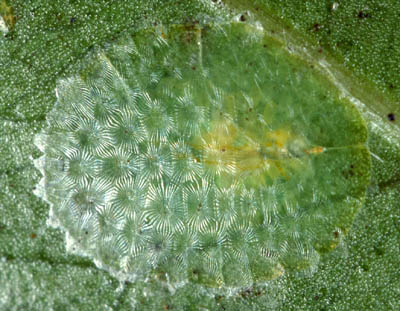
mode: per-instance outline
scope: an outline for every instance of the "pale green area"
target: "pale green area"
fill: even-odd
[[[0,310],[107,310],[106,305],[115,310],[128,310],[133,302],[134,285],[128,285],[122,293],[116,291],[119,284],[106,273],[95,268],[90,261],[66,254],[61,232],[45,227],[49,208],[31,192],[41,176],[33,167],[32,158],[40,155],[32,142],[33,136],[43,128],[45,116],[55,102],[55,79],[72,75],[79,67],[78,61],[94,46],[102,45],[121,32],[156,22],[185,22],[200,18],[198,12],[214,14],[212,9],[195,1],[127,1],[110,4],[109,1],[13,1],[14,12],[18,17],[14,30],[6,37],[0,36],[0,186],[0,255],[2,259],[0,277]],[[366,204],[359,214],[343,246],[325,257],[314,275],[298,275],[278,280],[267,294],[250,291],[229,299],[224,297],[211,298],[195,292],[191,287],[177,291],[172,297],[156,285],[153,290],[159,294],[153,299],[148,296],[138,300],[143,310],[158,310],[170,306],[178,310],[299,310],[400,310],[400,257],[399,242],[400,210],[398,200],[400,196],[398,169],[400,147],[394,129],[387,131],[375,130],[370,135],[370,148],[383,162],[374,158],[374,179]],[[398,78],[398,49],[386,49],[390,43],[396,44],[399,10],[397,1],[341,1],[337,16],[329,13],[330,1],[296,1],[271,1],[279,14],[296,24],[303,33],[307,31],[317,40],[319,34],[313,34],[314,19],[323,22],[324,28],[337,26],[325,43],[347,40],[346,35],[353,37],[353,47],[348,54],[341,52],[349,68],[385,87],[387,93],[396,93],[389,85]],[[364,7],[377,8],[377,19],[369,18],[358,19],[359,10]]]

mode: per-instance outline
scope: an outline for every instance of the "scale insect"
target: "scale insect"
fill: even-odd
[[[340,240],[335,232],[346,233],[363,201],[369,179],[370,157],[366,147],[367,131],[364,121],[355,107],[341,95],[330,82],[257,26],[247,23],[233,23],[186,27],[178,25],[148,29],[122,38],[88,60],[80,75],[59,82],[57,88],[57,102],[47,118],[48,126],[35,140],[44,155],[34,163],[44,175],[36,193],[50,204],[50,223],[66,231],[68,250],[92,258],[99,267],[106,269],[121,279],[130,281],[163,275],[173,284],[191,282],[214,288],[243,288],[278,277],[284,273],[315,269],[320,256],[336,247]],[[352,164],[351,174],[342,175],[342,169]]]

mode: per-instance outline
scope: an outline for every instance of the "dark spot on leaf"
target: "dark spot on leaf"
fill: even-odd
[[[372,16],[368,13],[361,11],[358,13],[358,18],[362,19],[369,18]]]
[[[218,303],[220,301],[225,297],[223,295],[217,295],[216,294],[215,299]]]
[[[396,118],[394,113],[389,113],[387,116],[388,120],[392,122],[394,122]]]
[[[243,291],[239,294],[244,298],[246,298],[251,294],[251,290],[249,289],[247,289]]]
[[[321,29],[321,25],[317,23],[315,23],[312,28],[313,28],[313,30],[317,32]]]
[[[36,233],[32,233],[31,236],[32,239],[34,239],[38,236],[37,235]]]

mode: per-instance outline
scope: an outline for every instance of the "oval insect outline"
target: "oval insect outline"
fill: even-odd
[[[195,28],[172,26],[145,30],[133,36],[125,37],[91,59],[80,75],[60,82],[57,89],[58,101],[48,117],[48,127],[38,136],[37,143],[44,155],[36,164],[44,176],[38,194],[50,203],[52,220],[67,232],[69,246],[78,253],[91,257],[97,264],[123,279],[133,280],[154,275],[167,275],[171,282],[195,282],[212,287],[241,287],[275,278],[284,272],[315,268],[321,254],[334,248],[339,242],[337,232],[346,232],[363,200],[369,177],[369,154],[365,144],[367,133],[364,122],[356,109],[326,80],[294,55],[290,55],[261,29],[244,22]]]

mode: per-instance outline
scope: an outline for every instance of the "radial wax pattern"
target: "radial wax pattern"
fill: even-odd
[[[321,254],[334,248],[349,228],[357,210],[361,206],[369,178],[369,153],[365,146],[367,133],[364,122],[357,111],[324,77],[272,39],[259,27],[243,23],[231,23],[222,25],[161,27],[146,30],[122,39],[90,59],[80,75],[59,82],[57,89],[57,103],[48,116],[48,126],[37,138],[36,143],[45,155],[35,162],[44,176],[36,192],[51,205],[50,223],[66,230],[68,249],[92,258],[97,264],[123,279],[133,280],[154,275],[167,278],[171,282],[194,282],[213,287],[240,287],[269,280],[285,272],[315,268]]]

